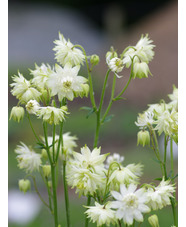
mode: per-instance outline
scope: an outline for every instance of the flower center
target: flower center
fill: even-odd
[[[69,89],[71,86],[72,82],[70,81],[67,81],[63,82],[63,84],[64,88]]]
[[[134,194],[131,194],[127,195],[124,199],[125,203],[126,201],[126,206],[133,208],[136,208],[138,205],[138,199]]]

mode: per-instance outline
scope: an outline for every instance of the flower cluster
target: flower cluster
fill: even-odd
[[[171,101],[169,103],[165,103],[165,101],[161,99],[160,103],[154,104],[150,104],[147,110],[142,113],[140,113],[135,123],[141,130],[138,134],[138,144],[147,145],[151,144],[150,143],[150,138],[149,133],[146,129],[157,131],[160,136],[163,133],[173,139],[177,144],[178,142],[178,90],[174,85],[173,88],[173,93],[168,95]]]
[[[153,58],[154,54],[153,48],[156,46],[152,44],[153,41],[149,39],[148,35],[147,34],[144,38],[143,34],[140,39],[135,46],[130,46],[126,48],[120,56],[120,58],[119,58],[117,53],[112,47],[111,49],[106,55],[106,61],[111,71],[113,71],[119,78],[118,73],[122,71],[124,67],[129,68],[132,64],[132,78],[135,79],[136,77],[141,79],[142,78],[147,78],[149,74],[152,75],[149,69],[148,64]]]

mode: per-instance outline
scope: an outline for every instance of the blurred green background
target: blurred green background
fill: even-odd
[[[99,1],[48,1],[17,1],[9,0],[9,83],[12,83],[11,76],[17,73],[18,68],[25,77],[29,78],[28,68],[33,69],[36,62],[39,66],[42,62],[54,65],[53,41],[58,38],[58,30],[74,43],[82,44],[88,55],[95,54],[100,55],[100,62],[93,72],[93,82],[97,102],[98,101],[103,80],[106,72],[105,55],[112,45],[121,53],[126,46],[136,44],[142,34],[148,33],[155,44],[155,57],[150,64],[150,70],[154,76],[147,79],[132,81],[124,96],[126,100],[115,102],[110,112],[114,116],[110,122],[104,124],[101,130],[99,144],[102,148],[103,153],[111,153],[118,152],[125,157],[125,164],[141,162],[144,166],[144,173],[140,183],[148,182],[160,176],[159,165],[153,160],[154,156],[152,150],[136,146],[138,129],[134,123],[139,112],[147,108],[147,104],[158,102],[162,98],[168,101],[167,94],[172,93],[172,84],[177,85],[177,1]],[[19,124],[13,121],[9,121],[9,151],[8,155],[9,167],[9,227],[16,227],[20,226],[33,227],[53,226],[53,220],[45,207],[41,206],[31,221],[21,223],[14,220],[10,211],[14,201],[11,196],[18,188],[18,182],[25,174],[18,169],[14,151],[17,144],[21,141],[28,145],[34,145],[34,138],[26,117]],[[79,148],[86,144],[92,149],[95,126],[95,116],[91,115],[87,120],[87,112],[79,109],[80,107],[90,105],[89,99],[83,99],[79,98],[68,104],[70,115],[66,122],[64,131],[69,132],[78,137],[78,144]],[[84,214],[85,209],[82,205],[86,203],[85,198],[79,199],[74,190],[70,190],[70,208],[72,219],[72,227],[84,226]],[[157,212],[161,226],[168,227],[173,223],[171,209],[169,207]],[[59,210],[60,223],[65,227],[64,197],[61,180],[58,189],[60,212]],[[129,71],[125,69],[123,77],[117,81],[116,92],[120,91],[128,79]],[[32,118],[34,127],[38,134],[42,134],[41,121],[36,119]],[[9,94],[9,114],[11,109],[18,102]],[[41,181],[37,178],[39,190],[46,196],[46,191]],[[109,82],[108,84],[104,105],[109,101]],[[19,200],[14,205],[15,209],[23,206]],[[81,75],[86,76],[86,71],[82,68]],[[175,158],[175,172],[177,172],[177,158]],[[35,195],[33,187],[29,194]],[[142,226],[150,226],[147,222]]]

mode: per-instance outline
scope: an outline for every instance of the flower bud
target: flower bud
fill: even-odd
[[[68,107],[67,106],[63,106],[60,108],[64,111],[68,111]]]
[[[29,114],[36,114],[39,109],[40,105],[39,104],[36,100],[30,100],[26,105],[26,110],[27,110]]]
[[[49,165],[44,165],[42,166],[44,177],[49,177],[51,173],[51,166]]]
[[[141,144],[144,148],[145,145],[150,145],[150,135],[148,131],[146,130],[142,130],[138,132],[137,137],[137,145]]]
[[[10,117],[10,121],[12,118],[13,120],[18,122],[23,119],[24,115],[24,111],[25,112],[23,107],[14,106],[11,111]]]
[[[48,187],[51,188],[52,188],[52,182],[50,181],[48,181]]]
[[[22,190],[25,194],[29,189],[30,191],[31,185],[30,180],[26,179],[27,180],[22,179],[20,180],[19,181],[18,185],[19,183],[19,188],[21,192]]]
[[[141,79],[142,78],[148,78],[148,74],[152,75],[146,62],[143,62],[139,63],[141,62],[136,62],[135,64],[134,62],[133,75],[133,79],[137,78],[136,77]]]
[[[152,227],[159,227],[159,223],[157,215],[153,214],[155,215],[151,215],[148,219],[148,221]]]
[[[48,159],[47,151],[44,149],[42,149],[41,153],[41,157],[45,159]]]
[[[94,54],[94,55],[91,56],[90,61],[92,65],[97,65],[98,64],[100,59],[99,60],[99,56]]]

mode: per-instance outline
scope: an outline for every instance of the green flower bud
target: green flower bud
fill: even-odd
[[[10,120],[13,119],[13,120],[18,122],[19,124],[19,121],[23,119],[24,115],[24,111],[25,112],[23,107],[20,107],[16,106],[12,108],[10,116]]]
[[[49,165],[43,165],[42,167],[44,176],[47,177],[49,177],[51,173],[51,166]]]
[[[148,221],[152,227],[159,227],[159,223],[157,215],[153,214],[155,215],[151,215],[148,219]]]
[[[139,63],[141,62],[137,62],[134,64],[133,71],[133,79],[137,78],[136,77],[141,79],[142,78],[148,78],[148,74],[152,75],[146,62],[143,62]]]
[[[52,182],[50,181],[48,181],[48,187],[51,188],[52,188]]]
[[[67,106],[63,106],[60,108],[64,111],[68,111],[68,110]]]
[[[174,134],[173,137],[174,142],[177,144],[178,144],[178,134]]]
[[[94,55],[91,56],[90,61],[92,65],[97,65],[98,64],[100,59],[99,60],[99,56],[94,54]]]
[[[18,183],[20,191],[23,191],[25,194],[29,189],[30,191],[31,185],[30,180],[26,179],[27,180],[22,179],[18,181],[20,182]]]
[[[47,160],[48,158],[47,151],[44,149],[42,149],[41,153],[41,157]]]
[[[150,135],[148,131],[146,130],[142,130],[138,132],[137,137],[137,145],[141,144],[144,148],[145,145],[150,145]]]

